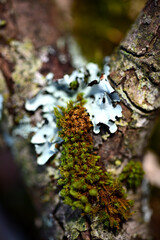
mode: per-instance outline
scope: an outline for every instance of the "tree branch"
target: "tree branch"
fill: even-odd
[[[111,65],[110,81],[121,97],[121,104],[123,111],[123,117],[119,124],[117,132],[105,140],[100,140],[100,136],[94,136],[95,142],[100,142],[98,153],[101,157],[100,164],[107,169],[117,170],[116,160],[120,160],[121,164],[119,170],[130,160],[138,161],[142,159],[143,153],[147,143],[147,139],[151,131],[158,110],[160,106],[160,47],[160,1],[149,0],[130,31],[111,58],[110,67]],[[19,163],[26,172],[24,175],[26,182],[32,191],[33,197],[39,210],[44,226],[44,234],[46,238],[53,237],[57,240],[62,239],[101,239],[105,240],[110,239],[116,240],[121,238],[130,240],[133,239],[149,239],[150,236],[147,223],[143,220],[142,209],[142,187],[135,193],[130,191],[129,198],[135,199],[134,209],[136,212],[131,219],[124,224],[121,231],[116,235],[108,231],[100,224],[96,222],[91,222],[88,217],[82,219],[79,211],[74,211],[68,206],[63,204],[59,197],[56,182],[53,175],[54,167],[55,163],[52,162],[41,168],[36,165],[35,160],[36,156],[31,154],[29,146],[21,140],[14,143],[18,149],[16,155]],[[55,43],[59,35],[51,14],[47,15],[46,10],[41,0],[39,4],[35,1],[11,1],[15,16],[15,32],[19,34],[18,38],[22,41],[27,37],[33,41],[38,51],[32,56],[23,57],[23,64],[29,65],[27,71],[31,67],[28,63],[29,60],[32,64],[32,59],[38,58],[40,47],[49,44]],[[26,80],[17,83],[17,79],[13,79],[12,74],[16,67],[19,63],[19,59],[10,45],[5,44],[2,51],[2,45],[0,48],[5,56],[1,54],[0,59],[1,68],[9,90],[11,94],[10,99],[11,104],[17,102],[17,110],[15,118],[24,110],[24,102],[27,99],[34,84],[29,80],[33,73],[26,76],[26,71],[23,69],[22,77]],[[60,63],[58,53],[49,55],[49,62],[40,66],[41,72],[45,74],[50,71],[56,71],[57,78],[71,69],[69,58],[65,50],[63,49],[67,59],[66,64]],[[10,55],[14,54],[14,70],[9,67],[6,52],[10,50]],[[3,35],[3,39],[7,39],[6,33],[11,26],[8,24]],[[5,8],[6,14],[11,11],[6,3]],[[35,16],[37,11],[40,12],[39,16]],[[39,22],[44,23],[43,28]],[[22,150],[26,149],[26,155]],[[56,11],[55,16],[59,17]],[[33,26],[35,21],[36,23],[35,27]],[[25,87],[25,91],[21,90]],[[38,29],[38,34],[35,30]],[[0,7],[0,14],[2,10]]]

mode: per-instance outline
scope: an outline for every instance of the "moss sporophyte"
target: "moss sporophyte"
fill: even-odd
[[[112,177],[111,174],[103,170],[97,163],[97,162],[100,157],[95,155],[93,149],[93,141],[91,136],[92,124],[89,116],[84,106],[84,100],[81,94],[79,94],[75,102],[70,101],[66,108],[61,107],[53,109],[57,120],[57,126],[59,130],[59,137],[64,140],[62,146],[60,171],[61,177],[58,181],[58,185],[62,185],[62,189],[60,193],[64,200],[64,203],[70,205],[73,209],[78,208],[82,210],[83,214],[89,214],[91,217],[98,216],[99,220],[104,223],[106,227],[119,230],[122,223],[131,216],[130,210],[133,203],[131,200],[127,200],[125,192],[120,182]]]

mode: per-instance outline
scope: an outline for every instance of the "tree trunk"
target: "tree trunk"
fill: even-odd
[[[109,77],[111,83],[121,97],[121,104],[123,111],[123,117],[119,124],[117,133],[103,141],[100,136],[94,136],[95,144],[100,145],[98,153],[101,157],[102,165],[109,169],[115,170],[117,168],[114,164],[116,160],[120,160],[121,164],[119,170],[130,160],[138,161],[142,159],[147,142],[160,106],[160,93],[159,95],[160,84],[160,1],[149,0],[130,31],[111,58],[110,64],[111,70]],[[8,127],[13,128],[25,112],[24,103],[27,98],[35,95],[41,87],[31,81],[38,70],[43,74],[50,72],[54,72],[56,80],[72,70],[71,62],[65,45],[55,52],[41,47],[51,45],[55,46],[56,41],[61,34],[57,29],[57,18],[59,18],[59,13],[54,4],[48,1],[31,1],[9,0],[7,1],[0,1],[0,14],[1,18],[6,20],[6,25],[0,29],[0,69],[1,67],[0,82],[3,78],[6,83],[7,89],[2,83],[1,87],[5,96],[5,105],[9,111],[4,114],[8,117]],[[95,239],[99,240],[120,239],[125,239],[129,240],[136,239],[152,239],[149,232],[147,215],[149,212],[145,190],[146,185],[145,180],[140,188],[135,192],[130,191],[128,198],[133,199],[135,212],[132,216],[122,227],[121,231],[116,234],[109,232],[99,223],[96,220],[92,222],[88,217],[82,217],[78,210],[73,211],[69,206],[64,205],[58,194],[58,188],[54,179],[55,173],[55,166],[49,163],[43,167],[37,166],[35,154],[31,151],[29,143],[25,140],[15,137],[14,142],[15,157],[21,167],[26,183],[31,191],[39,217],[35,220],[37,228],[43,226],[43,234],[46,239],[54,239],[58,240],[67,239]],[[45,63],[41,61],[44,52],[49,61]],[[66,58],[65,63],[60,60],[62,53]],[[10,43],[10,39],[17,39],[19,42]],[[27,38],[32,42],[24,41]]]

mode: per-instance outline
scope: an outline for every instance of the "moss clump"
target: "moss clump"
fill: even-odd
[[[122,172],[119,177],[119,179],[122,183],[126,185],[127,189],[131,189],[136,190],[139,185],[140,187],[143,178],[144,172],[142,168],[142,166],[141,162],[130,161],[124,168]]]
[[[132,201],[127,200],[124,191],[120,182],[113,179],[111,175],[103,170],[97,163],[99,156],[96,156],[93,152],[93,142],[90,133],[92,126],[89,116],[84,107],[83,108],[84,102],[82,95],[78,95],[76,103],[69,102],[66,109],[60,107],[54,111],[57,118],[57,125],[60,130],[58,135],[64,140],[61,158],[61,164],[60,169],[61,179],[59,179],[58,184],[63,186],[63,187],[60,193],[64,199],[64,203],[71,205],[73,209],[80,208],[84,214],[88,214],[91,216],[99,216],[100,221],[104,222],[104,225],[110,228],[119,229],[122,222],[127,219],[131,215],[130,210],[132,203]]]
[[[77,80],[74,80],[76,81],[72,81],[70,84],[70,88],[73,90],[76,90],[77,89],[79,85]]]

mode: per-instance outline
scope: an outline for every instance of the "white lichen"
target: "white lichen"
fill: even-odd
[[[12,135],[13,133],[13,136],[19,135],[23,137],[25,139],[27,139],[30,134],[32,133],[36,133],[38,129],[39,128],[31,126],[30,122],[31,122],[30,118],[26,116],[25,116],[19,121],[19,125],[14,129]]]
[[[41,108],[43,121],[40,123],[38,123],[36,127],[32,127],[34,134],[31,140],[35,147],[36,152],[38,155],[37,162],[41,165],[45,164],[51,156],[53,156],[57,151],[56,144],[62,143],[62,139],[58,135],[58,130],[56,124],[56,119],[53,112],[53,108],[59,106],[66,107],[68,102],[71,100],[75,101],[78,93],[83,93],[83,96],[87,101],[85,105],[86,110],[89,114],[93,125],[93,131],[96,135],[100,132],[100,128],[101,124],[108,126],[108,131],[113,134],[117,129],[115,122],[117,117],[122,117],[122,111],[121,106],[116,103],[120,101],[117,93],[113,89],[108,80],[106,74],[100,74],[100,71],[97,65],[92,63],[87,63],[86,67],[82,67],[78,70],[73,71],[71,75],[64,75],[63,78],[53,82],[54,74],[50,72],[45,78],[46,82],[46,86],[42,88],[37,95],[33,98],[27,100],[25,106],[26,110],[34,112]],[[107,65],[105,68],[105,73],[109,74],[109,68]]]

